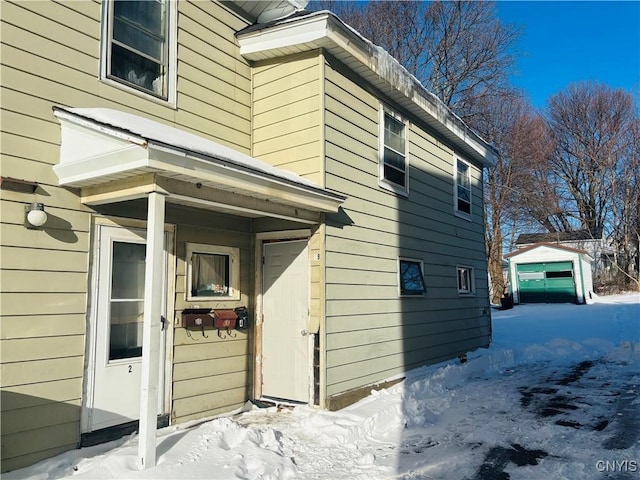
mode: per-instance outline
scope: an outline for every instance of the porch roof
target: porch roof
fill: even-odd
[[[91,205],[110,203],[144,197],[153,190],[167,195],[167,201],[252,217],[268,216],[309,223],[318,223],[320,212],[336,212],[345,198],[293,173],[272,166],[235,150],[199,136],[137,115],[107,108],[72,108],[54,107],[54,114],[61,123],[62,135],[59,164],[53,167],[60,185],[79,188],[82,202]]]

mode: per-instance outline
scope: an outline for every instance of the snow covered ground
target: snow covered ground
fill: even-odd
[[[492,347],[471,353],[466,364],[454,361],[415,370],[401,384],[375,393],[338,413],[303,407],[292,409],[254,408],[243,413],[161,429],[158,436],[158,467],[145,471],[136,471],[137,439],[135,435],[116,442],[68,452],[25,469],[2,475],[7,479],[53,479],[70,477],[88,479],[358,479],[467,479],[471,480],[524,479],[628,479],[640,477],[640,293],[597,298],[593,305],[524,305],[493,313],[494,341]]]

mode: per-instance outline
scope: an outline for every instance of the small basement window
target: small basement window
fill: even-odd
[[[473,267],[463,266],[457,266],[457,281],[458,293],[461,295],[470,295],[475,293],[474,276],[474,272]]]
[[[187,271],[186,280],[187,300],[191,301],[202,300],[240,300],[239,281],[239,248],[187,243]]]
[[[399,258],[399,270],[400,296],[423,296],[426,291],[423,272],[423,261],[403,258]]]

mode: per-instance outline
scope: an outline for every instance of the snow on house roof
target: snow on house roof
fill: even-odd
[[[516,245],[526,245],[541,242],[547,242],[551,243],[556,242],[561,242],[584,241],[593,240],[598,241],[602,239],[603,232],[602,228],[597,228],[595,229],[587,229],[569,232],[533,233],[519,235],[516,241]]]
[[[391,97],[398,106],[404,107],[446,138],[459,150],[485,166],[492,166],[499,155],[498,151],[468,126],[437,97],[426,89],[418,79],[384,49],[374,44],[330,11],[296,12],[290,16],[265,23],[250,26],[236,33],[240,46],[240,53],[250,61],[264,60],[316,49],[325,49],[353,71]]]
[[[293,12],[303,10],[309,2],[308,0],[233,0],[230,4],[239,9],[254,22],[263,23],[287,16]]]

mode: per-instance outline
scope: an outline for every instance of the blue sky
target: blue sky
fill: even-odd
[[[517,48],[522,55],[517,62],[517,74],[512,79],[514,84],[527,92],[534,107],[544,108],[549,97],[561,91],[573,82],[591,80],[638,93],[640,89],[640,1],[510,1],[504,0],[497,3],[497,13],[503,22],[521,25],[524,31]]]

